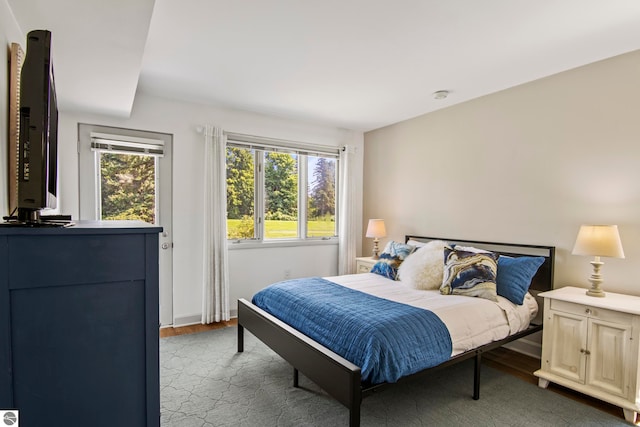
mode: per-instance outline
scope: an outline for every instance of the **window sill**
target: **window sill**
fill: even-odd
[[[255,249],[262,249],[286,247],[318,246],[338,245],[338,238],[332,238],[324,240],[322,239],[304,240],[289,240],[267,241],[256,242],[252,241],[242,241],[228,240],[228,244],[227,246],[228,250]]]

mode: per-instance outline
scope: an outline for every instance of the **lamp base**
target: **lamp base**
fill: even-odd
[[[594,297],[605,297],[606,295],[607,294],[600,289],[593,289],[593,288],[586,291],[586,295]]]
[[[607,295],[602,290],[600,286],[602,282],[602,277],[600,273],[601,268],[604,263],[600,261],[600,257],[596,256],[594,260],[590,262],[593,267],[593,272],[589,279],[592,285],[591,289],[586,291],[586,295],[594,297],[604,297]]]
[[[374,238],[374,244],[372,254],[372,259],[379,259],[379,242],[378,238]]]

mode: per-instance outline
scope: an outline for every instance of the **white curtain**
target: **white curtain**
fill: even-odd
[[[346,145],[342,149],[340,153],[339,188],[339,238],[338,275],[355,273],[356,239],[356,214],[355,191],[355,183],[353,177],[353,164],[355,151],[354,147]]]
[[[221,128],[207,125],[204,131],[205,140],[204,159],[204,212],[203,285],[202,324],[230,320],[228,268],[226,228],[226,139]]]

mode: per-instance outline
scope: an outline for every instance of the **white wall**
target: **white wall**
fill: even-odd
[[[365,134],[364,218],[385,218],[389,239],[401,239],[409,233],[440,237],[550,245],[557,246],[555,287],[569,285],[589,287],[587,279],[591,271],[588,257],[570,255],[580,224],[618,224],[627,259],[603,259],[604,290],[640,295],[640,110],[640,50],[460,104]],[[364,253],[371,249],[371,239],[365,239]]]
[[[178,102],[139,93],[136,97],[131,117],[124,119],[61,111],[59,128],[60,188],[60,211],[78,217],[78,184],[77,123],[87,123],[173,134],[173,201],[174,317],[177,325],[199,321],[201,312],[202,250],[202,177],[203,135],[196,132],[196,127],[206,124],[219,126],[228,131],[333,146],[352,144],[357,147],[356,174],[358,194],[362,194],[362,180],[363,134],[357,132],[208,106]],[[285,271],[289,270],[292,277],[337,274],[337,247],[329,245],[322,246],[231,250],[229,254],[231,298],[234,305],[237,298],[249,298],[265,285],[284,278]],[[358,217],[361,217],[362,202],[360,198]]]

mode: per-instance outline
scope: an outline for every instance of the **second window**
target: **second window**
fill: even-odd
[[[336,190],[338,158],[335,156],[304,152],[297,150],[258,148],[248,146],[228,145],[227,150],[227,238],[234,240],[281,240],[331,238],[337,235],[336,229],[337,195]]]

